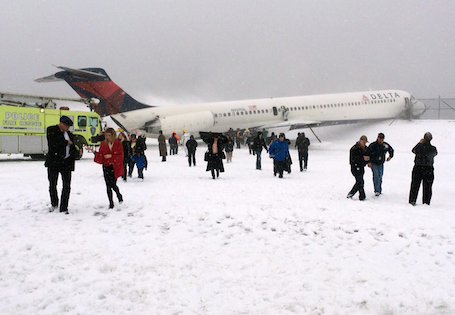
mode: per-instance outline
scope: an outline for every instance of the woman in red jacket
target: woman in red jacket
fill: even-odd
[[[117,178],[121,177],[124,171],[123,166],[123,162],[124,156],[122,143],[116,139],[116,131],[112,128],[107,128],[105,131],[105,140],[101,142],[98,153],[91,148],[87,149],[95,154],[94,160],[95,162],[103,165],[103,171],[107,189],[107,193],[109,200],[109,207],[110,209],[114,208],[113,197],[113,190],[116,194],[120,204],[124,201],[117,185]]]

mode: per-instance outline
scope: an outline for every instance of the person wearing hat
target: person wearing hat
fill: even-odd
[[[391,145],[384,141],[384,137],[385,137],[383,133],[379,133],[376,141],[372,142],[368,147],[366,155],[370,157],[368,165],[371,168],[373,176],[373,182],[374,186],[375,196],[379,196],[382,192],[382,180],[384,169],[384,162],[392,159],[394,155],[394,151]],[[388,157],[386,159],[386,153],[388,153]]]
[[[60,212],[62,213],[69,214],[68,209],[68,205],[70,193],[71,179],[71,175],[74,170],[75,164],[75,160],[79,153],[74,143],[74,135],[68,130],[73,124],[72,120],[66,116],[61,116],[59,123],[57,125],[49,126],[46,131],[48,146],[48,152],[46,157],[45,166],[48,170],[49,189],[51,204],[50,212],[53,212],[59,205],[59,199],[57,189],[58,176],[61,174],[63,185],[60,201]]]
[[[368,161],[369,157],[365,155],[367,148],[366,144],[368,141],[366,136],[362,135],[357,143],[351,147],[350,152],[350,160],[351,172],[354,177],[356,181],[354,185],[348,194],[346,198],[352,198],[359,191],[359,200],[364,200],[366,197],[364,189],[364,177],[363,179],[364,172],[364,168]]]
[[[431,145],[432,135],[430,132],[426,132],[423,139],[411,150],[415,154],[414,167],[412,173],[412,178],[409,199],[409,203],[415,207],[416,202],[421,183],[423,182],[423,204],[430,205],[432,194],[432,187],[434,180],[434,158],[438,153],[435,146]]]

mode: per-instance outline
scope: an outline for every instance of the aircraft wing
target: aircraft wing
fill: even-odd
[[[256,128],[261,129],[288,128],[288,130],[302,129],[306,128],[310,128],[324,126],[340,125],[347,124],[357,123],[366,121],[365,119],[358,119],[354,120],[338,120],[316,121],[292,120],[285,121],[275,124],[259,126]],[[385,119],[370,119],[368,121],[381,121]]]
[[[267,125],[259,126],[258,129],[263,129],[261,128],[267,129],[271,129],[278,128],[283,129],[281,128],[286,128],[290,130],[307,128],[317,126],[324,122],[318,121],[312,121],[292,120],[287,120],[289,121],[284,121],[279,123]]]

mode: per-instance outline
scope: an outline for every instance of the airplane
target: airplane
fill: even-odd
[[[307,128],[318,126],[351,123],[368,120],[378,120],[402,118],[410,119],[419,117],[427,110],[424,103],[415,99],[410,93],[400,90],[385,90],[302,96],[217,102],[171,106],[151,106],[138,102],[112,81],[104,69],[98,68],[90,68],[76,69],[65,67],[56,67],[62,70],[52,75],[34,80],[38,82],[52,82],[64,80],[83,98],[90,99],[94,98],[99,99],[99,103],[91,103],[92,108],[101,116],[108,116],[122,129],[129,132],[140,132],[148,137],[157,138],[161,129],[164,135],[169,135],[173,132],[186,130],[190,133],[197,135],[200,131],[221,132],[227,132],[230,128],[235,129],[255,128],[259,130],[266,130],[277,128],[289,130]]]

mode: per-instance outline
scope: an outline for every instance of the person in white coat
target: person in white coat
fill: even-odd
[[[186,157],[188,157],[188,149],[186,145],[187,142],[190,138],[191,134],[185,129],[186,130],[183,130],[182,142],[183,148],[184,148]]]

